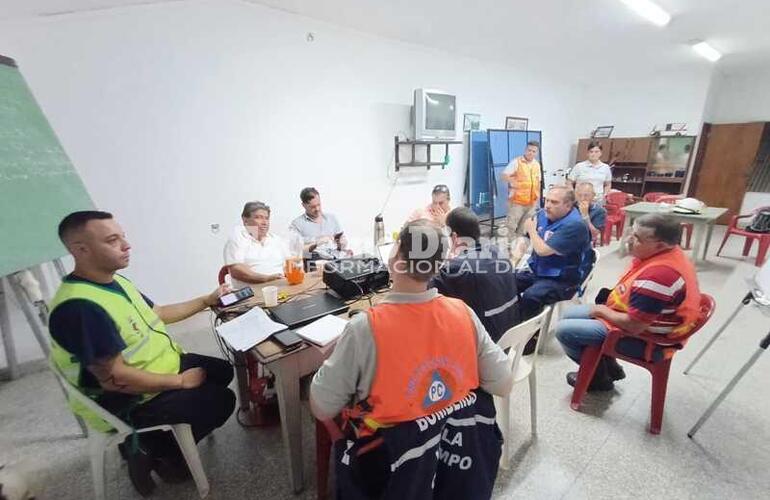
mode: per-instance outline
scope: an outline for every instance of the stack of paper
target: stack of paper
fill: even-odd
[[[215,328],[220,337],[235,351],[247,351],[273,334],[279,331],[287,329],[287,326],[276,322],[270,319],[262,309],[258,307],[254,307],[248,312]]]
[[[295,331],[298,335],[306,340],[322,347],[336,340],[341,334],[348,321],[337,316],[327,315],[319,319]]]

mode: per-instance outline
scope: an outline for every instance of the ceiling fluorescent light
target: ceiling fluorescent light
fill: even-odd
[[[693,44],[692,47],[699,55],[707,59],[712,62],[718,61],[722,56],[722,54],[706,42],[704,41]]]
[[[660,6],[649,0],[621,0],[625,4],[639,15],[658,26],[665,26],[671,19],[671,15],[664,10]]]

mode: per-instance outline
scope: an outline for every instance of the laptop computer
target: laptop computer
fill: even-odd
[[[341,300],[326,292],[305,298],[292,300],[271,309],[270,313],[277,322],[284,324],[293,329],[311,322],[328,314],[339,314],[348,311],[349,307]]]

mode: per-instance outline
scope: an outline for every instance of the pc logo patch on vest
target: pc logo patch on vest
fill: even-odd
[[[438,370],[432,372],[430,384],[428,385],[427,392],[423,401],[423,407],[426,409],[443,401],[449,401],[452,397],[452,392],[441,376]]]

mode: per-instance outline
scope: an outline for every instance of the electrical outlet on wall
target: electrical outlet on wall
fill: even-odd
[[[210,229],[212,234],[218,234],[220,230],[220,224],[216,223],[212,223],[211,225],[210,223]]]

